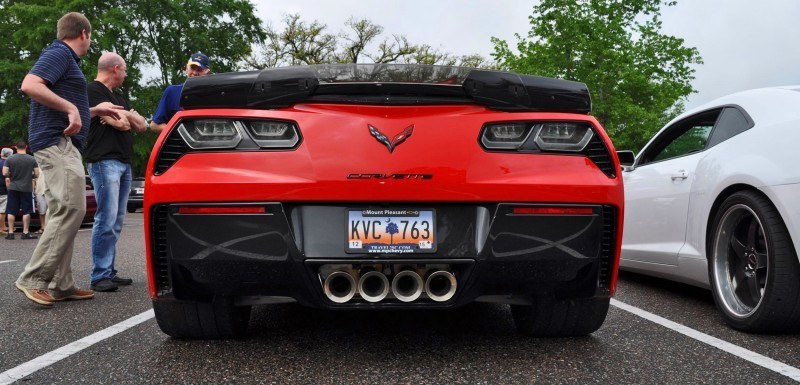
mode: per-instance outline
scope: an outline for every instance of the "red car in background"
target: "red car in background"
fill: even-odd
[[[89,176],[86,176],[86,212],[81,225],[88,225],[93,223],[97,207],[94,190]],[[40,222],[38,206],[34,199],[34,212],[31,216],[30,225],[31,228],[36,229],[40,227]],[[15,217],[15,231],[21,231],[23,227],[21,209]]]
[[[86,178],[86,213],[82,222],[84,225],[93,223],[94,219],[94,215],[97,209],[97,206],[93,186],[90,178],[87,174]],[[38,207],[34,199],[34,212],[31,216],[30,226],[35,229],[40,228],[40,221]],[[22,219],[22,213],[21,210],[15,215],[15,222],[14,224],[16,231],[22,231],[23,226]],[[11,148],[16,154],[16,147],[13,145],[7,145],[5,146],[0,146],[0,148]],[[28,148],[28,153],[32,155],[32,154]]]
[[[158,325],[168,335],[184,338],[227,338],[244,334],[253,305],[293,302],[326,309],[444,309],[479,301],[509,304],[519,332],[537,336],[587,335],[602,326],[615,288],[623,218],[623,190],[619,162],[607,134],[592,115],[588,89],[582,83],[496,71],[443,66],[360,64],[290,67],[189,78],[181,94],[182,108],[156,142],[147,170],[144,209],[149,288]]]

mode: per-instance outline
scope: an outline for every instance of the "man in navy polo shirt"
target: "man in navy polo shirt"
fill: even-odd
[[[55,301],[91,299],[94,295],[93,291],[80,289],[75,286],[71,269],[74,240],[85,213],[85,172],[80,153],[88,135],[90,120],[92,116],[111,116],[118,119],[120,106],[101,106],[90,108],[86,80],[78,64],[80,57],[86,55],[91,42],[91,26],[87,18],[80,13],[72,12],[61,17],[57,24],[57,38],[44,50],[34,66],[22,81],[21,90],[31,97],[29,125],[29,146],[34,155],[48,187],[45,195],[48,203],[48,223],[29,262],[15,284],[32,302],[51,307]]]
[[[181,110],[180,103],[180,95],[184,84],[172,85],[166,88],[158,105],[157,109],[152,118],[150,125],[151,130],[155,132],[162,132],[166,127],[168,122],[177,112]],[[186,72],[188,77],[203,76],[211,74],[208,56],[201,52],[198,52],[190,56],[186,66]]]

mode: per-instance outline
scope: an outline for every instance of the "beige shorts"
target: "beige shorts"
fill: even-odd
[[[7,202],[7,195],[0,195],[0,214],[5,214]]]

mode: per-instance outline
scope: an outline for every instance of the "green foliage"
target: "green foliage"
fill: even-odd
[[[517,35],[516,51],[505,41],[492,37],[495,48],[493,56],[504,70],[573,80],[586,83],[592,95],[593,114],[607,130],[618,149],[639,149],[665,123],[682,111],[686,97],[694,91],[690,83],[694,78],[692,64],[702,64],[697,48],[684,46],[683,39],[661,34],[660,6],[673,6],[675,1],[649,0],[542,0],[534,9],[530,18],[531,29],[526,39]]]
[[[92,45],[89,52],[81,61],[81,67],[88,80],[95,78],[97,61],[104,51],[118,52],[127,61],[128,75],[120,91],[131,101],[132,107],[146,117],[152,116],[164,87],[185,81],[184,69],[190,53],[201,51],[209,55],[214,72],[225,72],[235,70],[244,57],[250,54],[250,46],[266,38],[265,32],[250,0],[159,0],[137,1],[109,0],[0,0],[0,36],[8,37],[0,48],[0,145],[27,137],[28,114],[30,101],[19,89],[22,80],[38,58],[41,51],[56,38],[56,21],[68,10],[82,12],[92,23]],[[134,150],[136,158],[133,163],[135,175],[143,175],[146,162],[157,135],[148,132],[136,136]],[[157,78],[146,81],[144,74],[146,70],[157,73]]]
[[[209,55],[213,72],[226,72],[244,68],[264,68],[282,65],[362,62],[443,64],[490,68],[495,65],[479,55],[455,56],[424,44],[412,44],[401,34],[382,38],[383,28],[366,19],[350,19],[346,24],[347,30],[337,33],[329,33],[326,26],[316,21],[308,22],[295,15],[286,16],[281,31],[263,26],[250,0],[0,0],[0,36],[4,37],[0,52],[0,145],[26,138],[30,99],[19,90],[22,80],[38,58],[42,50],[56,38],[56,22],[66,11],[76,11],[85,14],[92,24],[92,45],[80,65],[88,80],[95,79],[97,62],[103,52],[110,51],[119,53],[127,62],[128,74],[121,91],[130,101],[132,107],[145,117],[152,116],[165,86],[184,82],[186,60],[191,53],[201,51]],[[136,176],[144,175],[145,168],[157,135],[149,131],[135,135],[133,169]]]

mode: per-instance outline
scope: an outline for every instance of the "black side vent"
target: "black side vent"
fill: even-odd
[[[609,291],[612,273],[616,240],[617,225],[616,210],[614,207],[605,205],[603,208],[603,235],[601,244],[600,261],[600,267],[598,287],[602,290]]]
[[[188,146],[181,137],[177,130],[173,130],[173,131],[164,143],[158,155],[154,171],[157,176],[163,173],[176,162],[179,158],[190,150]]]
[[[586,148],[585,147],[584,152],[609,178],[616,178],[616,172],[613,161],[607,148],[599,136],[595,134],[590,141]]]
[[[172,293],[172,287],[169,272],[169,263],[167,237],[168,210],[167,206],[156,206],[152,212],[151,220],[153,255],[153,263],[156,285],[156,295],[161,296]]]

